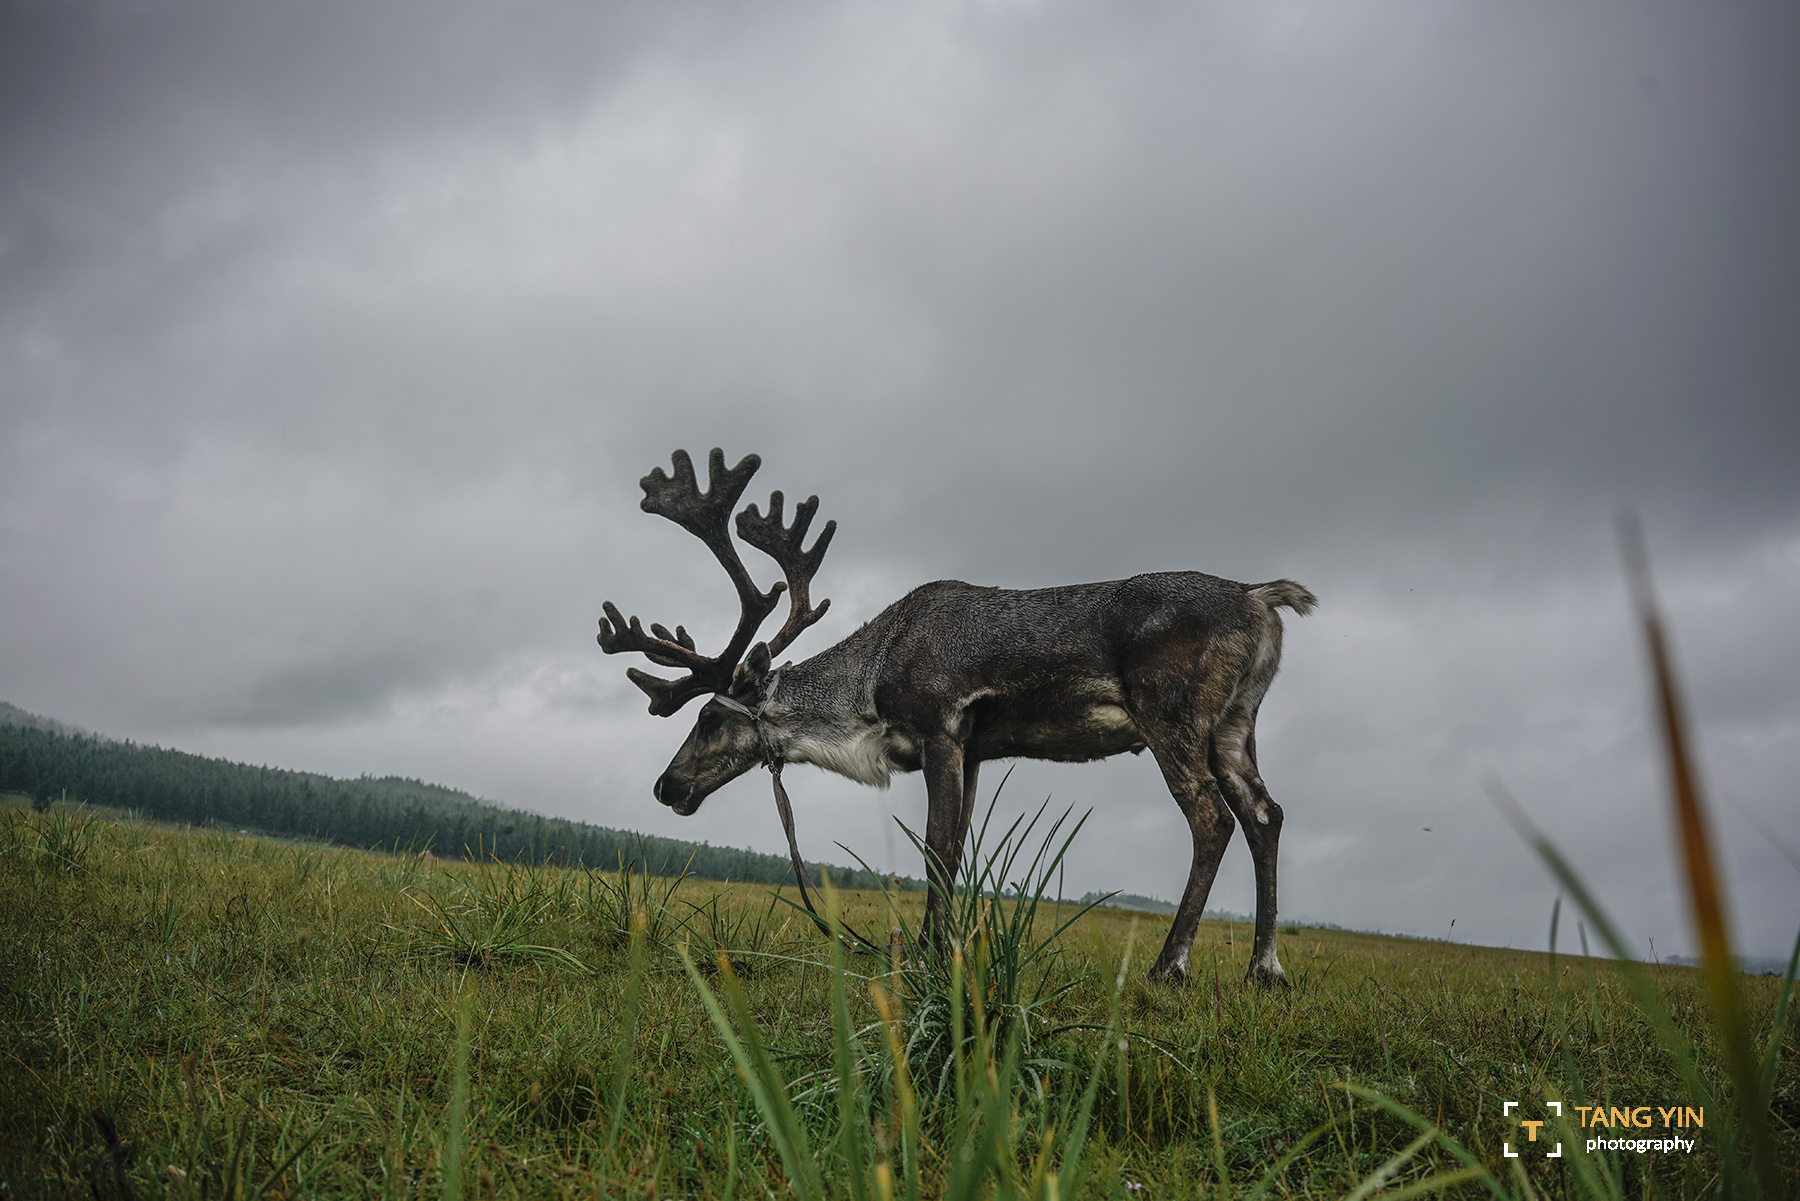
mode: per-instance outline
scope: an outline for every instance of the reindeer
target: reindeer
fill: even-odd
[[[761,764],[771,767],[782,803],[779,768],[807,762],[883,789],[894,772],[923,772],[928,795],[926,932],[935,931],[958,870],[982,762],[1015,757],[1081,762],[1149,748],[1190,828],[1194,853],[1185,891],[1150,978],[1180,984],[1214,876],[1237,822],[1253,854],[1256,889],[1255,937],[1247,979],[1285,984],[1276,949],[1276,862],[1282,812],[1257,771],[1254,721],[1281,658],[1282,606],[1304,616],[1317,598],[1289,579],[1250,586],[1195,572],[1149,573],[1118,581],[1015,591],[945,580],[918,587],[836,645],[804,661],[773,666],[776,657],[828,611],[829,600],[811,605],[810,586],[837,527],[828,521],[809,551],[802,546],[819,504],[816,495],[795,506],[793,524],[783,525],[783,493],[773,492],[766,517],[752,503],[735,517],[738,538],[776,560],[785,580],[759,590],[740,558],[726,524],[761,460],[752,454],[727,470],[721,449],[713,449],[704,494],[686,451],[673,452],[673,476],[657,467],[641,480],[643,509],[674,521],[705,542],[733,582],[742,608],[736,631],[718,656],[703,656],[684,627],[642,626],[606,601],[597,639],[605,653],[635,652],[688,674],[671,680],[628,668],[654,716],[672,716],[694,697],[712,695],[653,791],[659,802],[688,817],[718,788]],[[788,617],[772,639],[751,643],[786,591]]]

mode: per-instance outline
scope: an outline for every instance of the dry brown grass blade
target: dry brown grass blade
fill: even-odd
[[[1623,514],[1618,521],[1618,533],[1629,589],[1645,636],[1657,698],[1657,713],[1668,761],[1673,802],[1688,885],[1690,907],[1700,944],[1716,1029],[1734,1090],[1743,1141],[1755,1159],[1755,1169],[1767,1195],[1777,1195],[1778,1187],[1751,1042],[1739,996],[1736,962],[1731,948],[1724,898],[1715,864],[1706,814],[1692,759],[1687,721],[1668,643],[1655,596],[1642,530],[1633,514]]]

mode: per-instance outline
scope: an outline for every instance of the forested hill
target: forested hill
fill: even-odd
[[[766,883],[791,883],[793,867],[785,857],[640,834],[500,807],[455,790],[398,777],[347,779],[241,764],[168,749],[103,739],[8,706],[0,711],[0,793],[21,793],[41,802],[60,799],[134,811],[159,821],[250,828],[274,834],[303,836],[366,849],[432,850],[436,855],[559,863],[606,869],[638,864],[655,874],[674,875],[684,868],[699,878]],[[823,866],[834,881],[849,887],[872,887],[876,878],[862,870],[813,863],[815,879]]]
[[[88,735],[88,731],[39,715],[27,711],[4,701],[0,701],[0,724],[12,724],[75,736]]]

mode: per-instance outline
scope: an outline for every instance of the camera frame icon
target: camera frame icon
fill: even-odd
[[[1527,1142],[1534,1143],[1538,1142],[1538,1131],[1548,1123],[1546,1119],[1528,1120],[1520,1118],[1518,1124],[1527,1130],[1528,1137]],[[1545,1100],[1540,1103],[1545,1107],[1554,1111],[1555,1116],[1560,1119],[1563,1115],[1563,1102],[1554,1100]],[[1561,1158],[1563,1153],[1561,1140],[1556,1142],[1554,1150],[1544,1152],[1543,1157],[1547,1159]],[[1502,1109],[1503,1117],[1510,1117],[1514,1109],[1519,1108],[1521,1103],[1517,1101],[1504,1101]],[[1519,1158],[1522,1154],[1512,1148],[1510,1141],[1503,1141],[1503,1156],[1507,1158]]]

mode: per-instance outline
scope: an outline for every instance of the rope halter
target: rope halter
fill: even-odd
[[[791,805],[782,780],[782,769],[785,763],[775,746],[764,723],[763,707],[772,699],[781,679],[778,671],[771,677],[768,691],[754,708],[723,693],[714,693],[712,699],[731,711],[748,718],[757,737],[763,765],[769,770],[777,809],[789,847],[791,861],[805,908],[822,931],[829,935],[833,934],[831,926],[818,914],[808,890],[817,890],[798,851]],[[872,952],[883,953],[882,948],[840,920],[839,925],[843,931]]]

